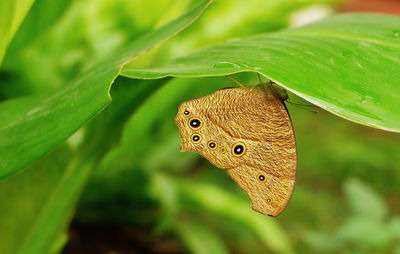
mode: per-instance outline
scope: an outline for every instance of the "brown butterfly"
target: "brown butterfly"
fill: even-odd
[[[271,86],[259,85],[249,88],[242,87],[222,89],[208,95],[182,103],[179,107],[179,111],[175,119],[182,138],[181,151],[194,151],[199,153],[217,167],[226,169],[228,173],[247,194],[251,200],[253,209],[261,213],[276,216],[280,214],[288,204],[294,189],[296,170],[296,152],[295,137],[288,112],[282,100],[273,90]]]

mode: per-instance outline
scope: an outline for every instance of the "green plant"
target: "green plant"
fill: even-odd
[[[344,189],[351,215],[345,220],[341,226],[331,233],[319,232],[310,232],[306,237],[306,241],[316,250],[322,252],[337,252],[337,251],[349,253],[390,253],[392,250],[399,251],[398,247],[395,243],[399,240],[400,218],[397,216],[388,217],[388,208],[383,199],[366,184],[356,179],[350,179],[345,182]]]
[[[399,107],[398,102],[399,88],[395,85],[397,78],[396,71],[399,64],[399,49],[400,32],[396,29],[400,21],[398,17],[368,14],[349,14],[335,16],[324,21],[294,29],[232,41],[202,50],[190,56],[180,58],[160,68],[140,69],[132,69],[126,66],[122,72],[123,76],[137,78],[159,78],[169,76],[183,77],[212,76],[226,75],[246,71],[258,72],[290,91],[316,105],[347,119],[376,128],[398,132],[400,120],[395,108]],[[382,91],[386,91],[383,97]]]

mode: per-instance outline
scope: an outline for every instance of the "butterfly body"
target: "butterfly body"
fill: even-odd
[[[278,97],[274,93],[268,86],[259,85],[248,89],[240,87],[219,90],[209,95],[188,101],[181,104],[175,120],[179,128],[182,139],[181,151],[194,151],[199,153],[217,167],[224,169],[250,197],[253,209],[261,213],[276,216],[280,214],[286,206],[293,192],[296,172],[296,150],[294,134],[289,116],[283,101]]]

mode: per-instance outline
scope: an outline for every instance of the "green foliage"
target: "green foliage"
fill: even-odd
[[[131,58],[154,46],[183,29],[199,16],[209,2],[203,1],[191,11],[161,28],[151,32],[134,41],[121,50],[95,63],[71,84],[51,95],[29,97],[5,102],[0,105],[0,112],[5,112],[2,116],[3,126],[0,133],[0,177],[4,177],[17,171],[46,153],[68,137],[97,113],[106,107],[110,101],[109,90],[112,83],[118,75],[123,64]],[[20,136],[21,132],[25,134],[22,139]],[[18,157],[12,154],[21,154]]]
[[[0,3],[0,65],[2,61],[8,45],[21,23],[25,17],[34,0],[5,0]]]
[[[313,232],[309,233],[306,239],[312,247],[321,251],[329,251],[355,253],[355,252],[364,253],[383,253],[392,250],[399,238],[397,232],[400,217],[396,216],[389,219],[387,215],[387,206],[377,193],[364,183],[358,180],[350,179],[344,183],[345,194],[349,205],[351,214],[338,229],[329,235],[321,232]]]
[[[139,181],[151,182],[151,190],[141,189],[136,191],[149,192],[150,197],[159,201],[162,206],[161,217],[157,227],[157,232],[162,233],[169,230],[175,231],[185,239],[184,232],[177,223],[181,221],[180,217],[197,207],[205,212],[209,212],[224,219],[236,221],[255,233],[260,242],[267,247],[282,253],[291,253],[288,240],[276,222],[250,210],[248,201],[207,184],[172,180],[171,176],[180,180],[179,172],[183,171],[190,167],[198,157],[189,153],[183,154],[179,152],[179,135],[176,131],[176,127],[171,120],[176,113],[176,109],[180,102],[195,94],[199,96],[211,92],[214,87],[222,87],[226,84],[219,79],[209,80],[210,86],[206,89],[199,87],[203,80],[191,80],[195,83],[199,83],[196,90],[188,86],[185,80],[175,80],[166,84],[151,96],[135,113],[127,122],[123,130],[120,144],[115,147],[104,157],[94,177],[96,184],[89,191],[90,200],[82,200],[81,208],[90,209],[90,203],[107,202],[113,202],[103,197],[118,196],[128,193],[137,176],[130,171],[144,171],[149,176]],[[165,102],[168,107],[157,107],[161,100]],[[168,171],[172,174],[168,177],[159,173]],[[107,218],[114,221],[118,218]],[[101,206],[111,206],[106,203]],[[86,211],[89,215],[94,212]],[[129,221],[130,216],[124,220]],[[190,240],[192,236],[187,236]]]
[[[198,254],[205,254],[209,253],[222,254],[229,253],[227,249],[223,244],[223,242],[219,239],[217,235],[205,227],[200,224],[197,224],[192,222],[188,223],[183,221],[177,223],[178,233],[182,238],[183,241],[187,244],[189,249],[191,253]]]
[[[80,172],[72,172],[66,168],[73,152],[67,146],[63,145],[49,155],[49,157],[43,159],[28,168],[22,173],[8,178],[0,183],[0,200],[3,205],[0,218],[0,236],[2,240],[0,251],[1,254],[6,254],[13,253],[17,254],[50,253],[52,248],[60,249],[66,240],[63,236],[64,231],[71,216],[72,203],[69,199],[77,199],[77,193],[74,193],[74,184],[79,184],[82,178],[85,179],[87,171],[82,167]],[[63,242],[59,245],[54,245],[60,238]]]
[[[382,199],[366,185],[361,182],[351,179],[346,182],[344,186],[346,195],[348,200],[349,206],[354,214],[361,217],[368,217],[368,219],[379,220],[383,219],[387,214],[387,209]]]
[[[335,16],[329,19],[299,28],[232,41],[205,49],[187,57],[180,58],[162,67],[146,69],[137,69],[125,68],[122,73],[127,77],[140,78],[158,78],[167,76],[186,77],[225,75],[246,71],[258,72],[290,91],[316,105],[338,115],[355,122],[382,129],[400,132],[400,119],[396,109],[400,107],[398,95],[400,91],[397,85],[399,77],[395,73],[400,60],[399,49],[400,33],[397,29],[400,24],[400,18],[380,15],[366,14],[348,14]]]
[[[145,228],[154,242],[166,236],[173,236],[192,253],[265,253],[368,252],[391,253],[400,239],[400,221],[396,204],[400,185],[398,137],[353,124],[323,112],[315,115],[288,104],[297,136],[299,156],[299,170],[296,190],[287,210],[278,218],[265,217],[251,210],[248,198],[229,178],[224,171],[216,169],[196,154],[179,152],[180,138],[173,120],[180,102],[232,85],[231,81],[217,75],[247,71],[232,75],[245,84],[256,84],[258,80],[254,72],[260,72],[297,94],[340,115],[365,124],[397,128],[396,72],[388,73],[397,66],[397,17],[361,15],[339,16],[304,27],[254,37],[250,36],[288,27],[294,12],[313,5],[336,6],[337,0],[258,0],[242,1],[218,0],[208,7],[210,1],[195,1],[65,0],[59,1],[39,0],[34,1],[5,1],[0,10],[1,16],[0,37],[0,56],[7,49],[0,71],[0,169],[0,199],[3,205],[0,214],[0,254],[27,254],[60,253],[68,241],[67,228],[72,218],[79,225],[112,225],[123,228]],[[140,72],[163,63],[170,67],[170,61],[180,67],[158,75],[205,76],[196,78],[133,79],[119,76],[121,72],[139,77]],[[192,54],[197,48],[232,39],[238,38],[201,51],[206,52],[175,60],[170,59]],[[335,53],[335,62],[329,70],[323,66],[329,53]],[[349,40],[350,26],[367,37]],[[291,101],[305,102],[289,92]],[[368,72],[353,67],[360,62]],[[344,188],[345,200],[341,199],[340,185]],[[272,59],[261,59],[262,54],[268,54]],[[372,69],[369,61],[380,62]],[[32,8],[22,23],[23,18],[33,2]],[[230,63],[239,64],[240,68],[232,67]],[[153,78],[148,72],[144,78]]]

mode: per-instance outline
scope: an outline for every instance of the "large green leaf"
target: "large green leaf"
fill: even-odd
[[[113,55],[99,61],[90,68],[72,84],[48,96],[42,96],[30,97],[8,101],[0,104],[0,177],[4,177],[21,169],[45,154],[68,137],[110,103],[111,99],[109,90],[113,81],[118,75],[124,63],[133,57],[174,35],[192,23],[211,2],[204,0],[183,15],[160,28],[149,33],[133,42]]]
[[[34,1],[35,0],[2,0],[0,3],[0,64],[2,60],[7,47],[25,16],[29,10]]]
[[[149,54],[145,54],[136,61],[129,64],[132,68],[148,66],[152,63],[164,63],[172,58],[184,56],[198,48],[223,42],[228,39],[233,38],[242,38],[279,29],[285,28],[296,22],[292,17],[305,8],[316,5],[323,6],[328,9],[330,5],[333,7],[343,0],[306,0],[302,1],[284,0],[273,0],[269,1],[261,0],[234,1],[230,0],[218,0],[199,20],[183,33],[178,35]]]
[[[370,14],[347,14],[334,16],[328,19],[299,28],[286,30],[280,32],[260,35],[240,40],[234,40],[204,49],[189,56],[177,59],[164,66],[145,69],[124,68],[122,75],[135,78],[159,78],[167,76],[184,77],[213,76],[249,71],[260,73],[286,89],[311,102],[329,111],[347,119],[365,125],[390,131],[400,132],[400,88],[398,84],[400,80],[400,17]]]

